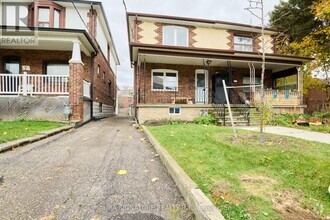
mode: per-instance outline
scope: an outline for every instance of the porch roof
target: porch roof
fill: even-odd
[[[38,50],[63,51],[72,51],[73,46],[73,42],[78,40],[81,44],[81,51],[85,53],[86,56],[91,56],[91,53],[97,52],[97,48],[85,30],[68,29],[50,28],[28,28],[20,27],[20,30],[16,32],[14,31],[9,35],[4,35],[2,34],[4,30],[15,30],[16,27],[12,26],[0,26],[0,34],[1,32],[0,40],[9,37],[26,37],[30,36],[31,32],[29,31],[35,31],[34,35],[37,43],[35,44],[0,44],[0,49],[15,49]]]
[[[253,63],[256,69],[261,68],[262,60],[260,54],[251,52],[239,52],[231,50],[220,50],[197,48],[191,48],[155,45],[148,45],[136,43],[131,43],[131,56],[132,61],[145,61],[150,63],[173,64],[203,66],[203,60],[211,60],[212,62],[210,66],[227,67],[227,61],[231,61],[232,67],[241,68],[248,68],[248,63]],[[274,73],[300,66],[304,63],[313,59],[310,58],[273,54],[266,54],[266,69],[271,69]]]

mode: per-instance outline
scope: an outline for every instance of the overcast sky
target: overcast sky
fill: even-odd
[[[258,21],[247,11],[243,9],[248,7],[248,0],[166,0],[125,0],[126,2],[128,12],[133,12],[159,14],[168,15],[219,20],[235,22],[256,25],[260,25],[260,21]],[[133,70],[131,69],[129,56],[125,11],[123,4],[123,0],[102,0],[107,15],[117,51],[121,64],[118,68],[118,86],[121,87],[126,85],[131,86],[133,85]],[[279,4],[280,0],[264,0],[265,4],[265,13],[273,10],[275,5]]]

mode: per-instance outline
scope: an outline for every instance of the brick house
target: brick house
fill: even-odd
[[[259,90],[260,86],[261,64],[261,28],[243,24],[219,21],[168,16],[136,13],[127,13],[127,18],[131,61],[134,65],[134,82],[136,114],[142,124],[145,120],[168,118],[187,120],[191,120],[216,107],[226,103],[222,80],[225,80],[226,86],[242,86],[228,90],[230,103],[238,105],[257,105],[260,100],[261,95]],[[265,28],[266,50],[266,70],[264,84],[266,90],[263,96],[271,102],[277,112],[281,113],[288,112],[303,112],[304,107],[301,93],[303,84],[301,75],[298,70],[303,63],[312,60],[308,58],[276,54],[274,37],[279,34],[276,30]]]
[[[2,0],[0,4],[0,9],[3,16],[0,17],[0,103],[0,119],[15,119],[19,118],[57,120],[64,120],[66,114],[70,113],[70,120],[78,122],[87,121],[94,117],[105,117],[114,114],[116,106],[117,86],[117,67],[119,61],[105,13],[101,2],[56,0],[52,1],[22,0],[17,3],[7,0]]]

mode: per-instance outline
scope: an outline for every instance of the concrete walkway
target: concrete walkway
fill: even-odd
[[[315,141],[323,143],[330,144],[330,134],[328,134],[317,132],[303,130],[299,129],[291,128],[276,126],[267,126],[265,130],[266,133],[270,133],[275,134],[299,138],[311,141]],[[239,129],[249,130],[254,131],[259,131],[259,127],[251,126],[253,127],[239,127]]]
[[[76,130],[63,133],[45,140],[0,155],[0,211],[2,220],[9,219],[119,219],[173,219],[179,217],[179,219],[193,219],[192,213],[184,208],[186,204],[172,179],[148,142],[144,141],[145,135],[133,127],[129,118],[121,117],[116,117],[88,124]],[[117,175],[118,170],[128,170],[126,175]],[[176,206],[182,209],[178,211],[170,206]],[[159,178],[153,183],[152,178]]]

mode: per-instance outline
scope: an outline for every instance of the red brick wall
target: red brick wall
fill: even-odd
[[[63,61],[67,62],[71,59],[72,53],[71,51],[52,51],[30,50],[0,50],[0,72],[3,72],[4,69],[3,64],[3,58],[6,56],[16,56],[20,57],[21,65],[28,65],[32,69],[27,73],[32,74],[45,74],[44,63],[48,61]],[[111,97],[116,97],[116,82],[115,77],[111,69],[109,64],[104,57],[100,52],[95,58],[94,63],[94,100],[105,104],[115,106],[115,100]],[[84,64],[82,75],[82,79],[86,81],[91,82],[91,58],[82,53],[82,60]],[[112,84],[112,95],[109,94],[109,90],[108,81],[111,80]],[[97,66],[100,65],[100,71],[101,75],[99,78],[97,75]],[[103,71],[105,71],[105,80],[103,80]]]
[[[136,83],[135,81],[136,89],[135,94],[138,94],[138,88],[140,88],[140,103],[169,103],[174,96],[174,92],[162,91],[151,91],[151,73],[153,69],[169,69],[178,71],[178,80],[179,89],[175,96],[183,97],[190,96],[195,101],[195,71],[198,69],[203,69],[203,66],[180,65],[166,64],[159,64],[147,63],[145,74],[142,67],[140,72],[137,77],[137,70],[135,73]],[[237,83],[232,83],[232,85],[239,86],[243,84],[243,77],[249,77],[250,74],[249,69],[241,68],[233,68],[232,73],[233,73],[232,78],[233,80],[237,80]],[[224,67],[210,67],[210,73],[208,78],[209,88],[209,94],[212,90],[212,75],[219,71],[225,71],[228,69]],[[273,79],[271,70],[266,70],[265,79],[265,88],[272,88]],[[256,77],[260,77],[262,71],[258,69],[256,71]],[[239,92],[243,89],[235,89]]]

